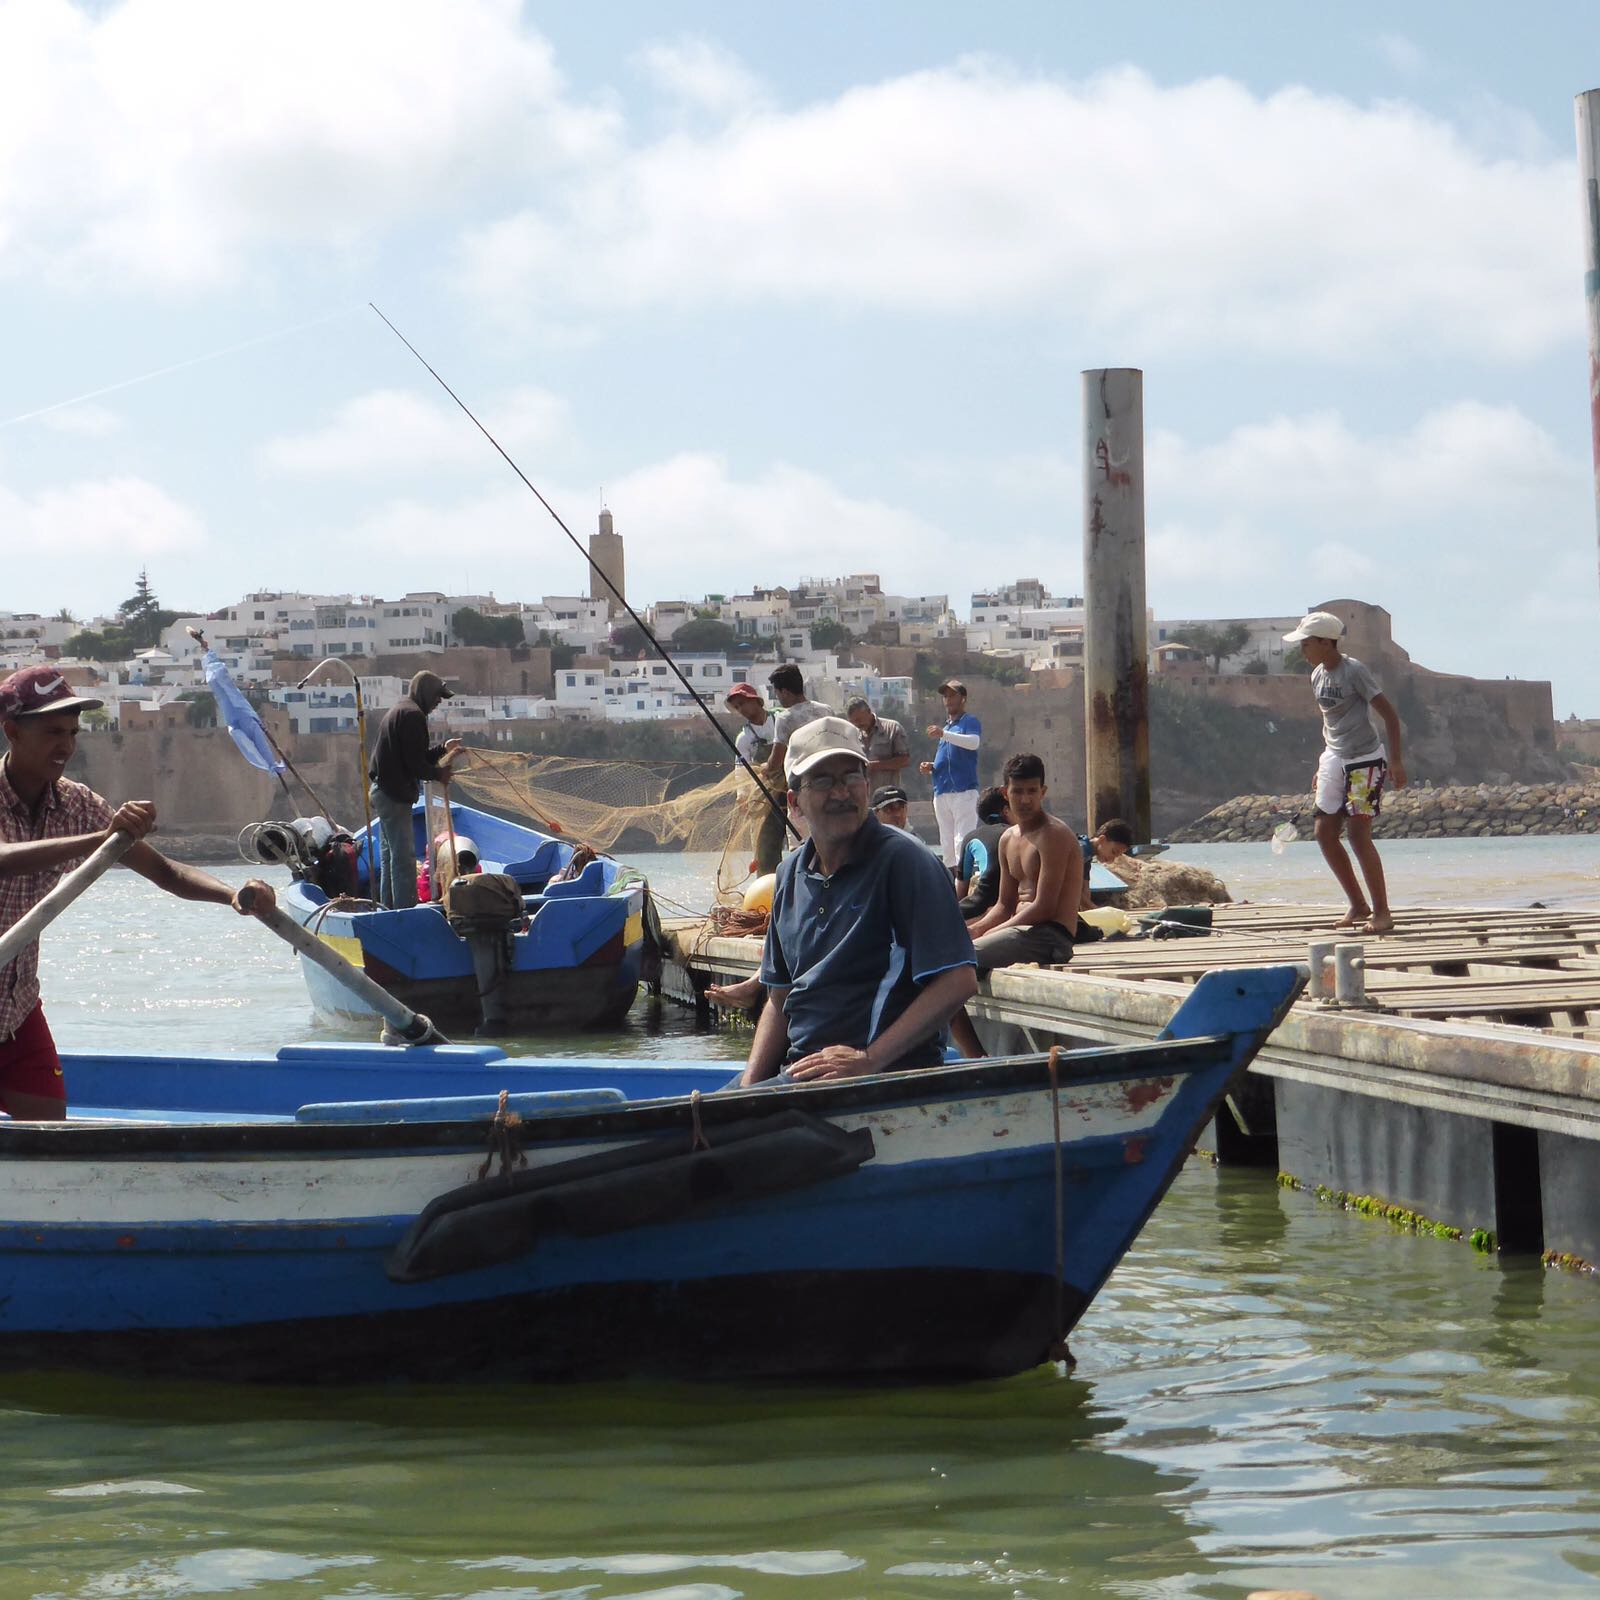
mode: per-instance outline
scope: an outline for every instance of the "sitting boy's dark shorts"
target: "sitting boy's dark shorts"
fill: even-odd
[[[1071,932],[1058,922],[1044,922],[1039,924],[1010,927],[982,935],[974,941],[978,971],[982,975],[997,968],[1022,964],[1057,966],[1071,962],[1074,942]]]

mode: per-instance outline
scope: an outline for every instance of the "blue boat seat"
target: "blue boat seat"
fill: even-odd
[[[481,1065],[486,1066],[508,1060],[506,1052],[497,1046],[482,1044],[454,1044],[403,1048],[374,1043],[320,1041],[283,1046],[275,1054],[279,1062],[311,1061],[325,1066],[346,1062],[365,1066],[377,1061],[387,1061],[412,1067],[436,1064],[455,1066]]]
[[[589,863],[574,880],[548,883],[543,891],[547,900],[567,898],[598,896],[605,892],[605,863],[598,859]]]
[[[514,877],[524,890],[535,892],[542,890],[550,877],[570,856],[570,847],[554,839],[545,839],[534,851],[532,855],[522,859],[505,861],[500,868],[503,872]]]

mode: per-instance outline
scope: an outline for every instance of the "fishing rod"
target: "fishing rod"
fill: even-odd
[[[371,308],[424,367],[506,462],[540,503],[678,679],[692,700],[701,710],[741,767],[746,771],[796,842],[800,842],[800,834],[788,817],[785,805],[777,799],[697,693],[687,677],[609,576],[598,564],[556,511],[508,453],[450,386],[382,311],[369,301]]]

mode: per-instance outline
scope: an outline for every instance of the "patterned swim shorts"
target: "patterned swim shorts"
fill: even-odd
[[[1373,818],[1380,814],[1382,797],[1388,771],[1387,755],[1381,750],[1352,761],[1325,749],[1318,766],[1315,801],[1316,809],[1323,814]]]

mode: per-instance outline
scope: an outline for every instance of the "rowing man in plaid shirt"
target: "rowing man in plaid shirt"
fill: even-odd
[[[0,723],[8,748],[0,764],[0,934],[13,925],[54,886],[65,870],[119,830],[137,840],[122,861],[161,888],[183,899],[228,904],[245,914],[237,893],[202,870],[168,859],[143,840],[155,827],[155,807],[150,801],[129,801],[115,809],[85,786],[63,777],[76,745],[80,712],[101,707],[102,701],[77,696],[53,666],[35,666],[13,673],[0,683]],[[56,1120],[67,1114],[61,1063],[41,1006],[37,941],[0,969],[0,1108],[17,1120]],[[252,880],[251,911],[271,907],[276,901],[269,885]]]

